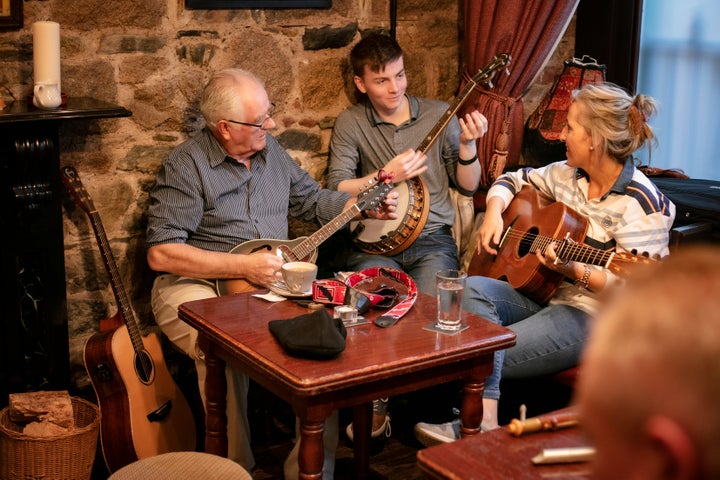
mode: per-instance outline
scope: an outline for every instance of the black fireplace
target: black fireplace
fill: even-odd
[[[59,176],[59,131],[61,122],[130,116],[131,112],[121,107],[89,98],[70,98],[61,108],[52,111],[40,110],[26,103],[16,101],[0,113],[0,227],[4,240],[0,249],[0,276],[3,281],[0,298],[0,407],[7,403],[8,393],[69,388],[69,349],[65,283],[62,204],[63,189]]]

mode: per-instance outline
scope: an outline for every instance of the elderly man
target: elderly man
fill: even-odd
[[[268,286],[278,278],[283,259],[266,251],[249,254],[227,253],[234,247],[246,241],[262,238],[288,239],[288,215],[304,220],[326,224],[356,202],[350,194],[323,189],[294,161],[268,132],[276,125],[272,117],[274,108],[261,81],[251,73],[238,69],[228,69],[215,74],[205,87],[200,107],[207,125],[199,134],[175,148],[161,166],[150,193],[147,234],[147,258],[150,268],[161,273],[154,282],[151,301],[156,322],[171,341],[195,361],[201,393],[204,397],[205,362],[203,354],[197,346],[197,331],[178,319],[177,308],[184,302],[217,296],[213,279],[243,279],[254,286]],[[228,440],[229,456],[250,471],[254,466],[247,415],[248,376],[228,368]],[[324,478],[332,478],[337,437],[337,419],[334,415],[326,424]],[[383,208],[362,213],[380,219],[395,218],[396,194],[384,198]],[[297,477],[297,447],[286,462],[286,477]]]

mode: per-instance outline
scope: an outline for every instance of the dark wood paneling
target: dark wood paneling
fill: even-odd
[[[637,84],[638,62],[643,0],[581,0],[577,8],[576,26],[575,56],[589,55],[607,66],[607,80],[617,84],[631,92],[635,92]]]

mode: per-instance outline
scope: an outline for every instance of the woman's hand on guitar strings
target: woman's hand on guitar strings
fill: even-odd
[[[560,258],[557,254],[556,249],[558,245],[557,242],[551,242],[544,251],[541,249],[536,250],[536,255],[541,264],[550,269],[558,272],[565,276],[575,280],[575,267],[574,262]]]
[[[499,246],[502,237],[504,226],[504,222],[502,216],[503,208],[504,210],[503,201],[498,197],[492,197],[487,202],[485,216],[478,232],[478,243],[477,250],[479,254],[483,249],[494,256],[498,254],[496,247]]]
[[[396,156],[387,163],[384,168],[385,171],[394,173],[393,182],[396,184],[407,179],[419,176],[427,170],[426,162],[427,158],[425,154],[419,151],[409,149],[404,152]]]

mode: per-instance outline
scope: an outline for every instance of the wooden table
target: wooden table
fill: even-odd
[[[482,394],[485,380],[491,372],[493,352],[515,345],[515,333],[469,313],[464,313],[464,321],[470,328],[452,336],[422,329],[436,317],[436,299],[421,294],[410,311],[395,326],[385,329],[369,324],[349,328],[344,351],[333,360],[309,360],[292,357],[285,353],[268,330],[267,323],[274,319],[287,319],[309,312],[306,308],[289,301],[273,303],[253,297],[252,292],[184,303],[179,309],[179,318],[198,329],[200,346],[206,355],[206,451],[227,456],[226,382],[224,372],[226,362],[247,374],[258,383],[290,404],[302,423],[299,462],[300,478],[321,478],[323,455],[322,435],[325,421],[335,409],[354,407],[355,455],[359,478],[368,474],[368,457],[373,399],[400,394],[455,380],[464,380],[461,414],[463,435],[478,434],[482,415]],[[378,313],[369,312],[370,319]]]
[[[554,431],[528,434],[518,437],[512,436],[504,427],[490,432],[418,451],[417,458],[420,469],[432,478],[445,480],[452,479],[472,480],[477,479],[489,480],[570,479],[588,479],[590,474],[590,463],[578,463],[535,465],[530,460],[544,449],[589,446],[589,443],[579,428],[570,428]]]

